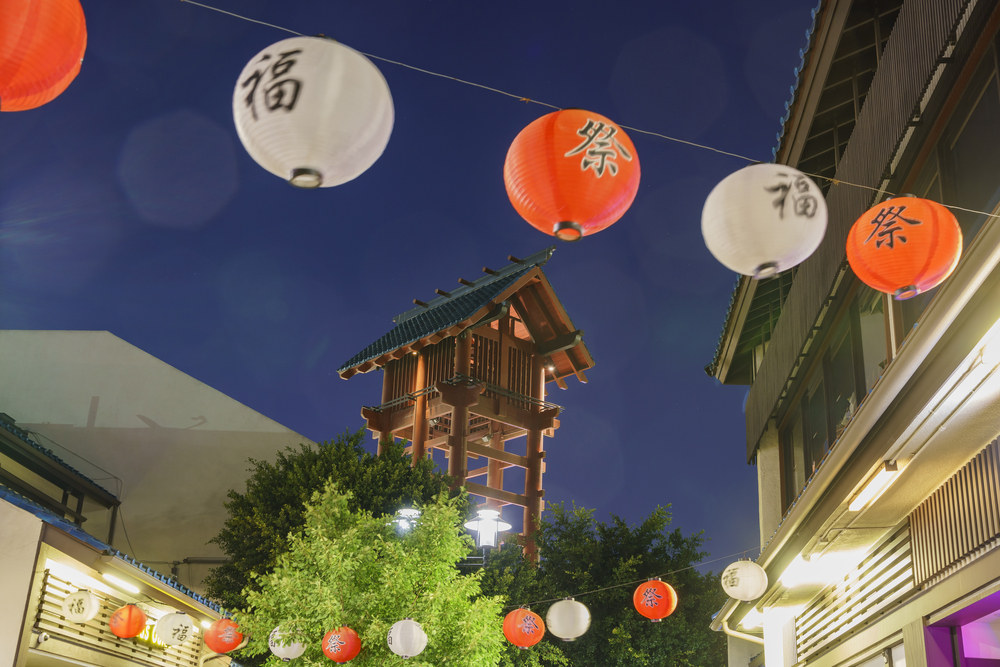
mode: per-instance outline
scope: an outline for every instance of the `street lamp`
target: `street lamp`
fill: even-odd
[[[420,510],[409,508],[404,508],[397,510],[394,518],[390,522],[390,524],[395,524],[398,532],[405,533],[415,526],[421,514]]]
[[[477,532],[477,546],[482,547],[494,547],[497,543],[497,532],[510,530],[512,526],[501,520],[501,514],[499,510],[485,509],[479,509],[477,512],[478,516],[477,520],[470,521],[465,524],[465,528]]]

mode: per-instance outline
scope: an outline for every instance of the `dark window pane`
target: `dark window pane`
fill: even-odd
[[[835,431],[833,440],[838,439],[858,406],[854,367],[854,356],[850,332],[850,320],[845,316],[835,332],[833,341],[830,347],[828,384],[830,392],[830,403]]]
[[[795,500],[805,483],[805,468],[801,411],[796,409],[790,418],[787,425],[782,433],[782,447],[784,483],[784,511]]]
[[[806,467],[805,474],[806,478],[810,477],[817,467],[828,448],[828,439],[826,401],[825,388],[822,373],[816,373],[817,376],[803,398],[802,409],[804,414],[805,434],[805,459]]]

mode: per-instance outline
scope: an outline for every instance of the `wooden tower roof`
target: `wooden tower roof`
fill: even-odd
[[[485,276],[475,281],[459,280],[462,286],[452,291],[436,290],[437,297],[427,303],[414,299],[416,307],[394,318],[395,327],[342,365],[337,372],[344,379],[379,368],[393,360],[471,328],[499,318],[511,307],[520,315],[527,334],[538,348],[538,353],[546,357],[549,368],[546,378],[565,388],[564,376],[575,375],[581,382],[586,382],[585,371],[595,364],[582,339],[583,331],[576,330],[541,268],[551,257],[555,249],[554,245],[523,260],[509,255],[510,265],[496,271],[484,267]]]

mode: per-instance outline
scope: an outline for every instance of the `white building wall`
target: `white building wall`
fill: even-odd
[[[42,521],[32,514],[0,500],[0,591],[3,601],[0,605],[0,667],[15,667],[35,568],[42,530]]]

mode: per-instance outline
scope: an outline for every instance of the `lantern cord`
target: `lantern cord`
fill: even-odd
[[[735,553],[710,560],[703,561],[687,567],[648,577],[601,588],[550,599],[536,601],[528,603],[522,603],[507,605],[502,609],[511,609],[521,607],[527,607],[559,601],[568,597],[575,598],[622,587],[633,586],[647,581],[651,579],[661,578],[689,570],[700,566],[746,554],[748,550]]]
[[[429,75],[450,80],[496,93],[528,103],[535,104],[559,111],[564,109],[545,102],[515,94],[492,87],[436,72],[368,53],[357,51],[366,57],[398,66]],[[760,163],[760,160],[660,133],[620,124],[621,128],[646,135],[740,159],[750,163]],[[299,36],[305,36],[304,34],[281,26],[261,21],[192,0],[179,0],[184,2],[257,24],[273,28]],[[845,181],[834,177],[802,172],[811,178],[827,181],[834,185],[842,185],[864,189],[875,192],[883,192],[881,188]],[[1000,216],[984,212],[941,203],[946,208],[994,217]],[[893,193],[885,192],[886,195],[893,196]]]

